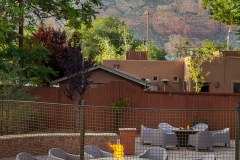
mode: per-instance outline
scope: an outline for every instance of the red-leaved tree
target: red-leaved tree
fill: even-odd
[[[86,88],[90,83],[88,80],[90,75],[88,69],[94,66],[94,62],[92,58],[85,59],[81,47],[82,41],[74,33],[68,41],[65,31],[56,30],[53,28],[42,25],[33,35],[34,42],[42,45],[50,51],[50,59],[47,65],[51,67],[60,74],[55,79],[65,76],[68,77],[68,81],[67,85],[63,88],[65,95],[75,103],[79,104],[79,100],[81,101]]]
[[[56,71],[58,71],[58,76],[53,78],[63,77],[65,70],[63,65],[62,64],[63,59],[64,61],[64,56],[67,49],[68,48],[67,43],[67,38],[66,33],[65,31],[55,30],[55,29],[51,27],[47,27],[43,25],[41,25],[39,29],[34,33],[33,34],[33,39],[35,43],[43,45],[44,47],[48,49],[50,53],[50,57],[49,61],[47,65],[54,69]]]

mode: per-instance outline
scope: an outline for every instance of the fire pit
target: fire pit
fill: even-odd
[[[144,158],[139,158],[135,156],[124,156],[124,146],[121,144],[114,144],[108,143],[108,145],[113,151],[114,157],[108,157],[102,158],[98,158],[98,160],[139,160],[137,159],[141,160],[145,160],[143,159],[147,160]]]
[[[114,152],[114,158],[121,160],[123,159],[124,153],[124,149],[123,145],[119,144],[114,144],[108,143],[108,145]]]

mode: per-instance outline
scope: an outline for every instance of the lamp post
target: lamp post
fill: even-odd
[[[161,82],[163,82],[163,88],[165,92],[166,90],[166,85],[168,85],[169,80],[167,79],[162,79]]]

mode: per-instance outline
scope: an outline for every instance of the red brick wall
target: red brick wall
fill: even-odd
[[[79,154],[79,144],[80,140],[79,139],[79,135],[68,134],[68,135],[62,133],[58,133],[58,134],[51,135],[43,134],[32,134],[25,137],[22,137],[21,135],[13,137],[9,136],[6,138],[1,137],[0,142],[0,158],[3,157],[15,157],[18,153],[23,152],[28,152],[32,154],[33,155],[48,155],[48,153],[49,149],[58,147],[61,148],[70,153],[77,154]],[[109,147],[107,145],[108,142],[116,143],[118,137],[113,135],[105,135],[101,136],[99,133],[97,136],[92,136],[86,135],[85,143],[86,145],[88,144],[95,145],[104,150],[109,151],[110,151]]]

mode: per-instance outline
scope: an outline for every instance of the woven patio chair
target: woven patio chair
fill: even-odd
[[[159,123],[158,127],[161,129],[166,133],[170,133],[174,134],[172,133],[176,134],[175,133],[171,131],[175,130],[179,130],[181,128],[174,127],[171,125],[167,123]]]
[[[38,159],[29,153],[25,152],[22,152],[18,154],[17,153],[16,160],[38,160]]]
[[[49,158],[59,160],[78,160],[80,159],[79,155],[76,155],[65,152],[63,149],[59,148],[53,148],[49,150],[48,154]]]
[[[173,132],[169,132],[167,133],[161,129],[158,129],[156,133],[151,136],[151,145],[158,146],[160,146],[164,148],[173,146],[178,148],[178,142],[176,134]]]
[[[204,131],[208,130],[208,125],[204,123],[199,123],[194,126],[190,128],[197,131]]]
[[[144,158],[154,160],[166,160],[168,159],[168,155],[167,154],[166,149],[165,149],[161,147],[152,147],[148,149],[137,157],[140,158]]]
[[[156,146],[160,146],[164,148],[168,147],[169,146],[178,146],[178,142],[176,134],[173,132],[171,132],[167,133],[163,131],[164,130],[157,128],[159,129],[149,128],[142,125],[141,126],[140,141],[142,144],[146,144],[147,143]]]
[[[87,145],[85,146],[84,147],[84,151],[88,154],[92,156],[94,158],[100,158],[109,157],[113,157],[113,154],[109,152],[104,151],[97,147],[98,146],[91,145]]]
[[[220,145],[228,146],[229,148],[230,144],[230,129],[228,128],[226,128],[222,130],[211,131],[213,138],[213,146],[222,146]]]
[[[154,136],[155,137],[158,133],[159,135],[159,129],[149,128],[143,125],[141,125],[140,139],[140,143],[143,144],[152,144],[152,140]]]
[[[201,131],[195,134],[190,134],[188,138],[188,145],[191,146],[195,147],[195,150],[198,151],[200,149],[208,149],[213,150],[213,142],[212,133],[209,131]]]

